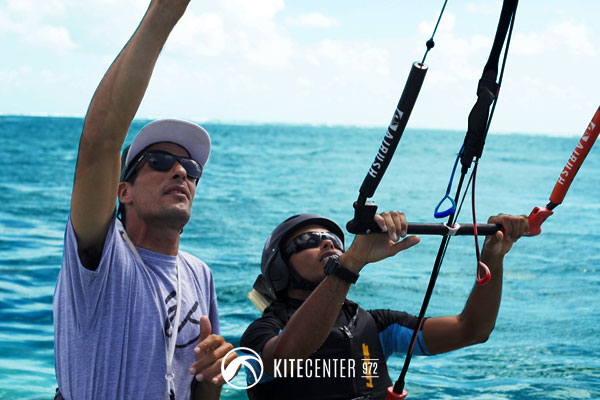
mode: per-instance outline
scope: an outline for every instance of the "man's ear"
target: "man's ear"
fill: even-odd
[[[131,203],[131,184],[128,182],[120,182],[118,186],[118,198],[120,203],[123,204],[127,204]]]

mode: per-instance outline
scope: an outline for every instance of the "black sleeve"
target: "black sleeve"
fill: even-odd
[[[416,316],[409,314],[405,312],[395,311],[387,309],[379,309],[375,310],[370,310],[368,311],[374,319],[377,326],[379,332],[383,331],[388,327],[393,324],[398,324],[406,327],[413,330],[417,329],[417,323],[418,319]]]
[[[284,326],[283,322],[271,313],[265,313],[262,317],[251,323],[242,336],[240,344],[243,347],[251,348],[260,354],[262,351],[265,344],[272,338],[278,335],[283,330]]]

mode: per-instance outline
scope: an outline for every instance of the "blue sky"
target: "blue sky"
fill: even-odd
[[[443,1],[437,1],[273,0],[219,0],[208,2],[194,0],[171,36],[161,56],[148,91],[138,113],[139,118],[171,117],[230,122],[270,122],[388,126],[413,61],[421,59]],[[22,114],[83,116],[99,80],[136,27],[150,2],[143,0],[0,0],[0,40],[3,55],[0,65],[0,114]],[[600,65],[600,32],[597,28],[600,6],[598,0],[522,0],[517,12],[516,25],[501,94],[492,127],[493,131],[581,135],[599,104],[600,80],[597,76]],[[436,37],[436,46],[427,58],[429,71],[408,127],[464,130],[469,111],[475,100],[476,85],[491,46],[501,6],[501,1],[450,1]]]

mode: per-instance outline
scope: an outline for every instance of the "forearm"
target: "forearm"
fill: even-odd
[[[350,284],[341,280],[337,277],[329,276],[315,289],[302,305],[294,314],[278,338],[277,342],[273,349],[273,358],[282,359],[302,359],[306,358],[319,348],[328,336],[342,306],[350,286]]]
[[[350,283],[342,280],[335,276],[331,275],[326,277],[304,302],[300,308],[296,311],[280,335],[275,340],[267,353],[268,358],[287,359],[305,359],[318,349],[327,338],[337,318],[351,285]],[[365,263],[352,257],[350,251],[341,255],[339,259],[340,264],[351,271],[359,274]]]
[[[502,230],[493,235],[486,237],[481,259],[489,268],[492,278],[487,284],[474,288],[463,312],[460,316],[467,332],[471,332],[476,342],[485,341],[494,328],[500,305],[502,290],[503,263],[505,255],[509,252],[515,242],[528,231],[528,216],[513,216],[502,214],[490,218],[487,223],[502,223]]]
[[[137,111],[147,88],[158,57],[171,31],[185,10],[185,5],[176,6],[153,1],[148,9],[136,31],[105,74],[94,95],[86,116],[83,139],[95,139],[112,146],[119,150],[124,139],[130,124]]]
[[[485,250],[481,260],[490,268],[492,278],[483,286],[476,285],[471,292],[463,310],[459,315],[430,318],[425,321],[422,329],[424,338],[428,348],[432,354],[440,354],[475,344],[485,342],[494,328],[499,309],[502,287],[502,256],[492,257],[486,256]]]
[[[464,329],[469,339],[476,343],[485,341],[491,333],[494,328],[500,305],[502,292],[503,268],[503,256],[497,255],[489,256],[484,249],[481,260],[490,268],[491,278],[485,285],[476,285],[473,289],[465,306],[463,311],[459,317],[464,325]]]

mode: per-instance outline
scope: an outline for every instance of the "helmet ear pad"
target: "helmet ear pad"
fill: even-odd
[[[267,266],[263,272],[266,279],[266,286],[273,297],[277,297],[277,293],[287,288],[290,278],[288,263],[284,259],[281,251],[277,245],[277,249],[274,248],[273,254],[267,264]]]

